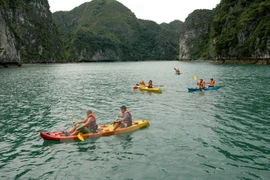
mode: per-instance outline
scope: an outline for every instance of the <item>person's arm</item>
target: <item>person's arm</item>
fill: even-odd
[[[74,125],[77,125],[81,123],[85,123],[88,119],[88,117],[86,117],[86,118],[75,123]]]
[[[87,119],[83,127],[85,127],[89,124],[90,124],[91,121],[93,121],[93,118],[91,117]]]
[[[90,122],[92,119],[92,117],[88,118],[84,120],[83,119],[81,123],[85,123],[78,128],[80,129],[84,127],[87,127]]]
[[[122,121],[128,120],[130,118],[130,114],[128,112],[125,116],[125,118],[124,116]]]

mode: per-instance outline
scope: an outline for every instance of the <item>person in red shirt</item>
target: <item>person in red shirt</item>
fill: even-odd
[[[152,80],[151,79],[148,83],[148,88],[153,88]]]

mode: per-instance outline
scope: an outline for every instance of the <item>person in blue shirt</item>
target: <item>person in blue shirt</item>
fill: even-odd
[[[117,121],[114,122],[114,129],[112,130],[116,130],[120,125],[121,128],[125,128],[131,126],[132,124],[132,117],[131,113],[127,110],[126,106],[122,106],[121,109],[121,113],[123,113],[119,116],[118,117]]]

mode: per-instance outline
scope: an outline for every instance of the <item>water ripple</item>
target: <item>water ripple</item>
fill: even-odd
[[[0,179],[129,179],[229,179],[267,179],[270,175],[270,126],[269,122],[270,110],[270,85],[264,81],[270,77],[269,66],[258,66],[216,65],[204,63],[169,62],[129,62],[123,63],[64,64],[54,65],[27,65],[22,68],[6,69],[0,69],[0,129]],[[99,124],[104,124],[114,120],[119,111],[119,106],[126,104],[135,118],[149,120],[151,124],[149,128],[127,134],[93,139],[89,139],[83,142],[51,142],[43,141],[39,136],[39,131],[54,131],[71,128],[71,118],[78,120],[84,118],[86,110],[91,109],[95,111]],[[218,84],[222,86],[221,90],[209,92],[187,93],[187,87],[192,87],[196,84],[193,79],[194,75],[208,79],[214,77]],[[155,94],[131,90],[133,86],[143,78],[146,82],[150,79],[156,84],[164,85],[162,94]],[[183,74],[176,76],[173,71],[173,67],[180,67]]]

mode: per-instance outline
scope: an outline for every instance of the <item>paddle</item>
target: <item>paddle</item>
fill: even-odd
[[[78,133],[77,137],[78,137],[79,140],[84,141],[84,137],[80,134],[82,133]],[[72,116],[72,121],[74,125],[75,123],[74,118]]]
[[[138,86],[134,86],[133,89],[133,90],[137,90],[139,87]]]
[[[108,130],[111,131],[113,131],[114,125],[112,124],[108,126]]]
[[[114,125],[114,123],[113,123],[109,125],[108,128],[109,131],[113,131]],[[118,117],[114,120],[116,121],[118,118]]]
[[[156,85],[153,87],[164,87],[164,85]]]

